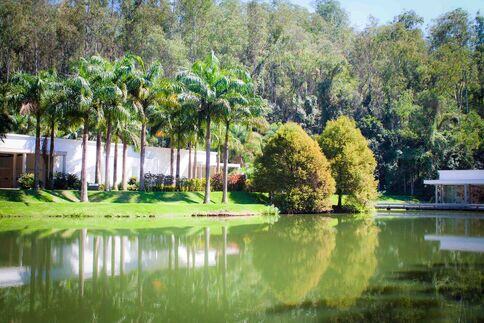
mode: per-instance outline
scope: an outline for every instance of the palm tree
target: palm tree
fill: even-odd
[[[206,204],[210,203],[210,162],[211,140],[211,125],[212,119],[220,118],[220,109],[229,91],[229,80],[227,76],[227,72],[221,69],[219,61],[213,52],[202,61],[196,61],[192,66],[190,70],[183,70],[178,73],[177,79],[185,85],[186,89],[199,99],[199,112],[205,123],[205,141],[206,145],[205,150],[206,155],[205,170],[205,177],[206,181],[204,203]]]
[[[88,62],[84,59],[81,60],[76,67],[76,74],[69,78],[67,82],[67,89],[68,107],[67,111],[73,122],[77,121],[83,124],[82,143],[81,183],[81,202],[88,202],[86,165],[90,117],[98,113],[92,103],[93,94],[91,90],[90,85],[87,79],[89,77]]]
[[[97,111],[102,113],[106,125],[105,168],[105,189],[110,191],[110,178],[109,174],[110,168],[110,153],[113,124],[122,119],[128,118],[129,114],[123,104],[125,97],[124,93],[117,84],[118,79],[115,70],[115,66],[108,61],[98,56],[92,56],[88,61],[89,80],[93,91],[93,104],[98,108]]]
[[[127,157],[127,149],[129,144],[133,144],[135,148],[140,146],[139,141],[140,125],[137,119],[130,118],[122,121],[120,123],[117,131],[117,135],[120,139],[122,143],[122,190],[126,192],[127,188],[126,165]]]
[[[21,72],[16,74],[13,76],[10,88],[7,94],[7,100],[17,105],[20,105],[20,113],[23,114],[34,115],[36,120],[35,139],[35,151],[34,174],[34,190],[39,190],[39,175],[40,153],[40,137],[42,117],[45,111],[45,106],[43,103],[45,89],[52,79],[52,72],[42,71],[35,75]]]
[[[175,183],[178,189],[180,188],[180,153],[182,145],[186,144],[194,128],[194,120],[196,120],[196,110],[192,107],[197,105],[198,99],[187,93],[183,93],[181,84],[177,82],[165,79],[159,85],[156,90],[157,105],[152,108],[149,113],[150,116],[152,129],[159,135],[165,134],[169,136],[171,149],[176,146],[177,152],[176,164]],[[173,173],[173,156],[170,159],[170,172]]]
[[[163,71],[161,65],[157,62],[153,63],[149,68],[146,68],[144,62],[139,56],[131,55],[127,55],[118,63],[117,70],[118,79],[126,85],[126,89],[129,96],[129,100],[137,112],[141,122],[140,145],[140,190],[144,190],[144,167],[146,144],[146,135],[148,120],[148,110],[157,104],[157,94]]]
[[[228,150],[230,126],[234,121],[241,123],[262,115],[263,100],[259,97],[255,96],[252,79],[247,71],[239,70],[232,70],[229,78],[228,79],[228,92],[221,105],[222,109],[222,118],[225,128],[223,176],[223,192],[222,203],[227,203],[228,173]]]
[[[60,120],[64,117],[64,111],[66,107],[66,94],[65,83],[59,79],[57,75],[53,73],[53,78],[46,88],[45,94],[46,116],[50,132],[50,144],[48,160],[48,164],[49,166],[47,172],[48,186],[50,189],[54,189],[54,183],[53,181],[55,140],[55,133]]]

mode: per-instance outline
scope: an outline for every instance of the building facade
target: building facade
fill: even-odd
[[[35,137],[31,136],[14,134],[7,134],[6,138],[0,142],[0,188],[17,188],[17,180],[23,173],[33,173],[35,156]],[[81,170],[82,144],[80,140],[56,138],[54,152],[54,173],[58,172],[75,174],[80,177]],[[169,148],[151,147],[146,147],[146,154],[144,166],[145,173],[170,175],[170,157],[171,153]],[[140,154],[130,145],[127,150],[126,171],[127,178],[133,176],[139,179],[139,166]],[[87,183],[91,183],[95,181],[96,141],[88,141],[87,150]],[[40,175],[40,180],[44,183],[49,159],[42,156],[49,155],[50,139],[42,137],[41,142]],[[193,168],[196,153],[197,155],[197,177],[205,177],[205,151],[191,151],[191,164]],[[183,179],[189,176],[189,160],[190,154],[188,150],[182,149],[180,153],[180,175]],[[122,144],[118,144],[118,162],[117,173],[118,185],[121,180],[122,174]],[[211,173],[215,173],[217,162],[217,152],[210,152]],[[102,147],[101,170],[102,183],[105,177],[105,152],[103,143]],[[112,184],[114,155],[114,142],[110,152],[110,181]],[[229,168],[239,168],[239,164],[229,164]],[[176,150],[174,158],[176,163]]]
[[[425,180],[424,185],[433,185],[435,188],[435,203],[472,204],[484,204],[484,170],[438,170],[439,178],[434,180]]]

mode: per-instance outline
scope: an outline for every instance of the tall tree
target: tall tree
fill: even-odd
[[[203,60],[196,61],[192,66],[190,70],[184,70],[178,73],[177,79],[184,84],[187,90],[198,100],[199,112],[205,123],[205,151],[206,155],[205,166],[205,177],[206,181],[204,203],[206,204],[210,203],[210,175],[211,171],[210,166],[211,138],[211,123],[213,119],[221,118],[221,108],[224,102],[229,97],[229,80],[227,76],[227,72],[220,67],[220,62],[213,52]]]
[[[141,57],[132,55],[127,55],[121,60],[117,69],[120,80],[126,84],[126,88],[129,95],[128,99],[132,104],[137,113],[141,123],[140,144],[140,163],[139,167],[140,171],[139,175],[140,187],[141,191],[145,189],[144,171],[144,167],[146,144],[146,136],[148,121],[148,110],[157,104],[157,97],[163,72],[161,65],[156,62],[147,67]]]
[[[89,132],[90,119],[97,114],[96,110],[92,104],[92,100],[93,94],[88,81],[89,74],[88,65],[85,60],[81,60],[77,65],[75,70],[75,74],[68,79],[66,83],[67,87],[68,108],[67,113],[69,113],[70,121],[82,124],[82,146],[81,169],[81,191],[80,202],[88,202],[87,181],[87,148]]]
[[[35,150],[34,173],[34,190],[39,190],[40,152],[40,142],[41,122],[46,109],[45,94],[46,89],[53,80],[53,74],[50,72],[43,71],[34,75],[26,73],[19,73],[15,74],[12,80],[10,89],[7,95],[8,100],[17,106],[20,106],[20,113],[23,114],[33,115],[36,121],[35,132]]]

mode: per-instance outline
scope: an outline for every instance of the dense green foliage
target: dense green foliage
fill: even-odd
[[[346,205],[357,209],[370,209],[377,196],[377,182],[375,176],[376,161],[374,157],[373,152],[369,149],[367,141],[356,126],[354,121],[345,116],[342,116],[335,120],[328,122],[323,132],[319,138],[319,143],[325,155],[328,159],[331,165],[332,175],[336,182],[336,192],[338,195],[338,207],[342,208],[342,197],[346,194]]]
[[[362,31],[351,29],[347,15],[337,1],[316,0],[314,12],[285,1],[268,2],[231,0],[133,1],[122,0],[104,1],[27,1],[5,0],[0,3],[0,82],[11,81],[17,71],[32,73],[55,68],[60,75],[72,74],[71,64],[83,57],[99,55],[112,61],[128,53],[138,55],[148,65],[159,61],[167,77],[175,76],[180,67],[188,68],[214,50],[222,66],[248,69],[258,95],[268,100],[270,108],[268,122],[296,121],[312,134],[321,134],[326,122],[343,114],[352,117],[368,140],[378,162],[377,171],[379,189],[399,193],[414,194],[423,192],[422,179],[434,176],[437,169],[483,168],[483,95],[484,71],[482,63],[484,22],[482,16],[459,9],[446,13],[434,21],[425,22],[412,11],[402,12],[391,21],[378,24],[372,19]],[[260,151],[264,134],[271,129],[260,125],[253,127],[231,127],[229,157],[248,165]],[[14,114],[11,110],[14,132],[34,134],[35,116]],[[148,129],[147,143],[158,145],[171,145],[170,136],[158,137]],[[79,136],[79,128],[62,130],[61,135]],[[4,85],[0,89],[0,103],[4,101]],[[223,143],[221,139],[213,148],[220,151]]]
[[[268,141],[264,148],[261,156],[255,160],[254,183],[255,188],[264,192],[269,192],[272,202],[285,213],[310,213],[326,211],[331,208],[331,197],[334,192],[335,184],[328,161],[321,151],[318,143],[314,140],[298,125],[294,123],[287,123],[281,127]]]

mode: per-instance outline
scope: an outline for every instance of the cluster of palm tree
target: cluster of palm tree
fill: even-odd
[[[265,101],[255,95],[253,81],[248,72],[238,69],[223,69],[213,52],[203,60],[197,61],[188,69],[181,69],[174,78],[165,77],[161,64],[155,62],[147,66],[139,56],[127,55],[113,62],[98,56],[80,59],[73,67],[72,74],[62,78],[53,71],[43,71],[36,74],[17,73],[13,78],[7,93],[7,100],[20,108],[20,113],[35,116],[36,132],[34,175],[34,189],[39,190],[39,174],[41,126],[46,125],[51,138],[46,179],[48,188],[53,188],[53,165],[54,139],[58,128],[68,128],[72,131],[82,131],[81,201],[88,202],[86,168],[87,142],[90,136],[96,137],[96,155],[95,182],[101,185],[102,139],[105,138],[104,188],[117,190],[117,160],[118,140],[123,144],[122,176],[121,185],[123,190],[127,189],[126,166],[127,145],[133,144],[140,149],[139,181],[141,190],[145,190],[144,175],[144,165],[148,131],[154,136],[169,138],[172,152],[177,151],[175,184],[180,187],[180,151],[184,146],[189,148],[189,177],[196,177],[196,153],[193,167],[191,163],[192,148],[196,151],[198,142],[204,137],[206,154],[205,173],[205,204],[210,202],[210,167],[211,135],[214,123],[224,130],[224,167],[223,171],[224,185],[223,202],[227,203],[228,151],[230,127],[234,124],[245,124],[262,115]],[[111,145],[114,140],[113,179],[109,178]]]

